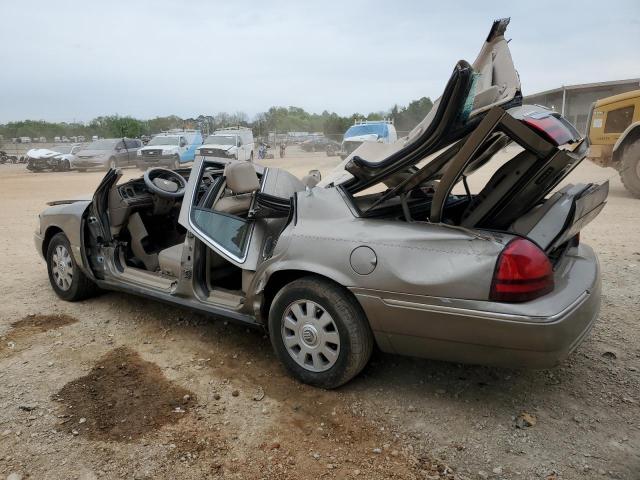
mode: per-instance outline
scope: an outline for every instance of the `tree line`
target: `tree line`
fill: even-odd
[[[366,114],[355,113],[349,116],[341,116],[333,112],[324,111],[320,114],[310,113],[299,107],[273,107],[256,115],[252,120],[243,112],[229,113],[223,112],[213,115],[201,115],[195,118],[181,118],[174,115],[144,120],[118,115],[100,116],[87,123],[49,122],[41,120],[28,120],[12,122],[0,125],[0,134],[6,141],[17,137],[46,138],[50,141],[57,136],[83,136],[88,139],[95,135],[106,138],[121,137],[136,138],[175,128],[197,128],[206,133],[210,133],[217,129],[232,126],[244,126],[252,128],[255,136],[263,136],[270,132],[287,132],[292,131],[323,132],[326,136],[339,137],[357,120],[373,120],[392,119],[399,133],[410,130],[432,109],[432,101],[426,96],[402,107],[395,105],[389,111],[373,112]]]

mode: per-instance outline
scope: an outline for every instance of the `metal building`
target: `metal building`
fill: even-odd
[[[638,89],[640,88],[640,78],[565,86],[525,96],[524,103],[542,105],[561,113],[584,134],[586,130],[587,118],[592,103],[602,98]]]

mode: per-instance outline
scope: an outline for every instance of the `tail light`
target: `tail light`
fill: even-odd
[[[571,124],[560,116],[556,116],[546,111],[540,111],[528,115],[523,118],[522,122],[542,136],[547,140],[556,146],[560,146],[569,143],[574,143],[580,139],[580,135]]]
[[[552,265],[543,251],[530,241],[522,238],[517,238],[509,242],[498,258],[490,293],[490,300],[502,302],[525,302],[539,297],[553,290],[554,285]]]

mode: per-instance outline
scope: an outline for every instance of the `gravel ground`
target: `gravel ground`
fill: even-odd
[[[107,293],[76,305],[59,300],[49,286],[44,262],[33,249],[32,233],[46,201],[91,193],[101,178],[102,172],[29,173],[23,165],[0,165],[0,349],[0,478],[18,479],[287,478],[624,479],[640,480],[640,200],[634,200],[622,187],[615,172],[585,162],[571,175],[574,182],[612,179],[609,203],[603,212],[580,236],[599,252],[603,273],[603,302],[600,318],[590,336],[562,366],[553,370],[525,371],[453,364],[376,353],[363,374],[337,391],[322,391],[291,381],[275,358],[264,333],[121,293]],[[326,172],[337,160],[318,153],[265,161],[268,166],[281,166],[300,176],[313,167]],[[126,179],[140,174],[135,170],[126,170]]]

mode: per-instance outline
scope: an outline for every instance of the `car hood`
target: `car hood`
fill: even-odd
[[[113,151],[107,150],[82,150],[77,153],[76,156],[80,158],[99,157],[104,157],[109,155],[113,153]]]
[[[61,155],[63,155],[58,152],[50,149],[31,149],[27,152],[27,156],[34,159],[46,159]]]
[[[146,146],[139,149],[137,149],[141,151],[156,150],[160,149],[161,150],[174,150],[178,149],[178,146],[174,145],[153,145],[151,146]]]
[[[233,145],[213,144],[203,144],[198,147],[198,149],[216,149],[226,151],[236,148],[237,147]]]
[[[379,137],[378,136],[377,134],[364,134],[362,135],[358,135],[349,137],[344,139],[342,143],[349,142],[373,142],[377,141]]]

